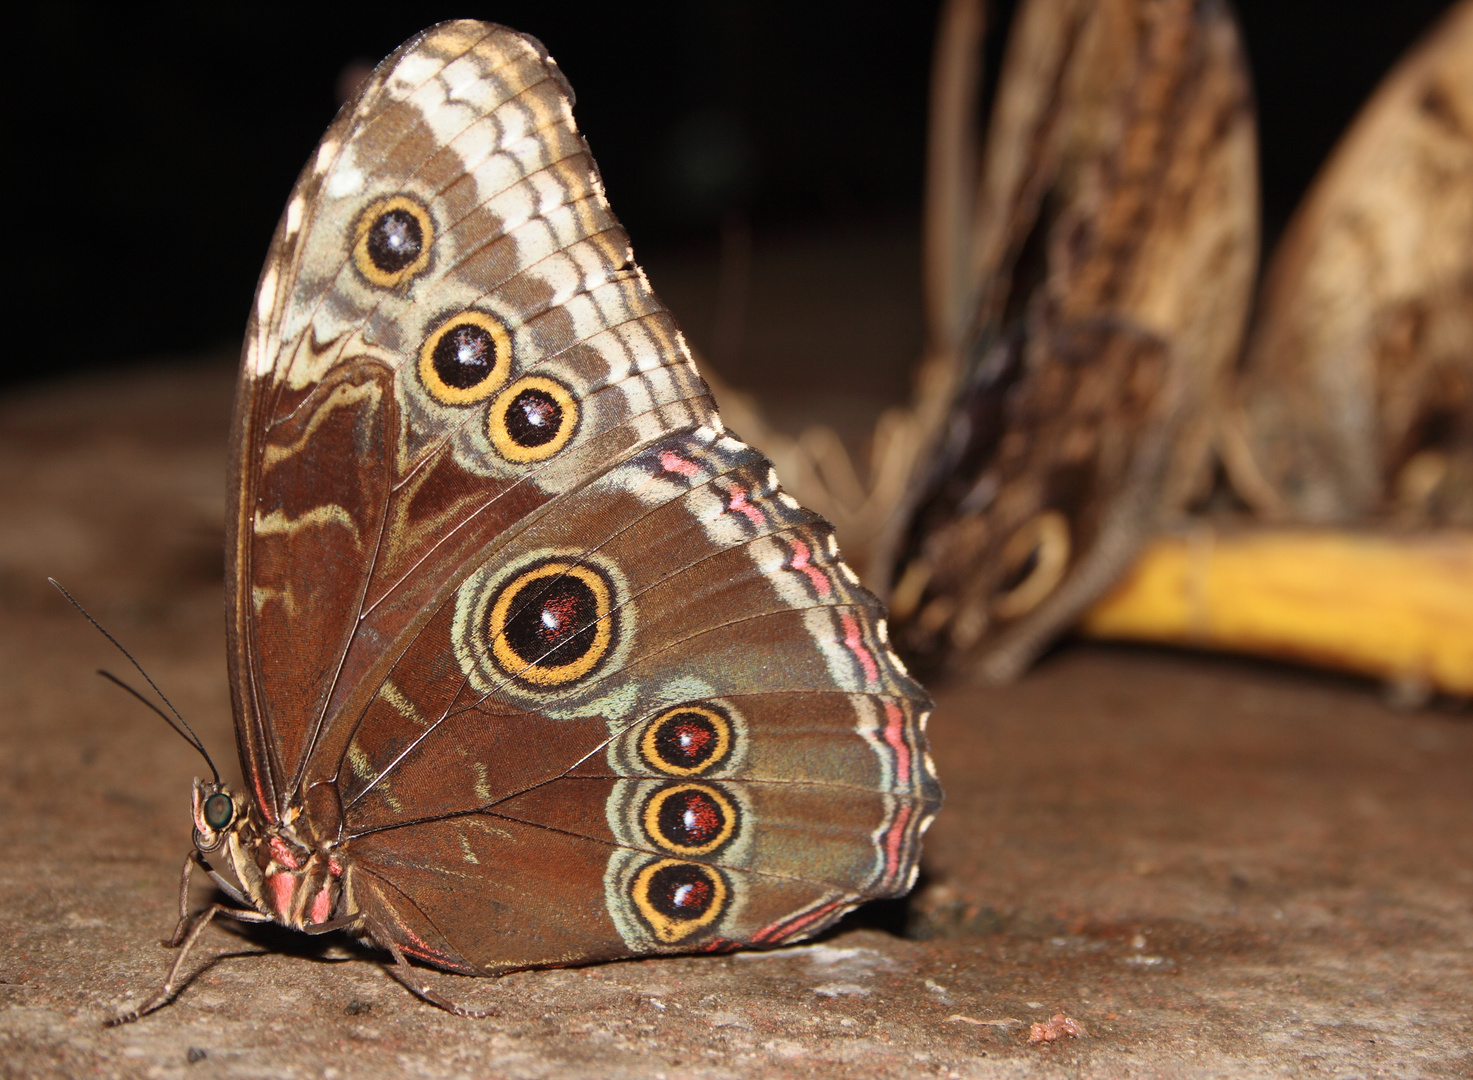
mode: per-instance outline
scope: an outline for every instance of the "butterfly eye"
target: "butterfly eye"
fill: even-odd
[[[222,793],[215,793],[205,800],[203,806],[203,820],[212,830],[221,831],[228,827],[233,819],[235,811],[233,801],[229,795]]]
[[[360,274],[373,284],[385,287],[395,286],[419,273],[428,265],[435,230],[428,211],[416,201],[402,195],[379,201],[369,206],[361,215],[357,226],[352,259]]]
[[[501,456],[515,462],[535,462],[547,459],[567,445],[577,427],[579,416],[578,404],[566,387],[550,378],[530,376],[519,380],[504,390],[493,403],[487,421],[488,435]]]
[[[662,860],[644,867],[633,880],[632,895],[636,908],[661,943],[672,944],[684,940],[715,921],[726,907],[729,890],[720,872],[713,867],[673,860]]]
[[[652,721],[645,730],[640,741],[640,751],[645,762],[659,771],[678,776],[698,775],[723,761],[728,755],[731,745],[731,727],[727,718],[713,707],[700,705],[686,705],[669,710]]]
[[[470,405],[486,399],[506,381],[511,365],[511,341],[507,330],[499,320],[482,312],[466,311],[448,320],[432,332],[421,347],[418,368],[421,382],[437,401],[450,405]]]
[[[739,815],[732,803],[715,788],[697,784],[673,784],[657,791],[645,805],[643,816],[644,831],[649,838],[662,847],[676,854],[685,856],[708,855],[718,850],[732,838],[739,824]]]
[[[1003,590],[992,600],[992,613],[999,618],[1013,619],[1029,612],[1053,592],[1063,577],[1068,564],[1071,546],[1067,519],[1059,511],[1049,510],[1034,516],[1011,536],[1002,551],[1000,560],[1004,569]]]
[[[521,680],[543,687],[563,686],[589,675],[610,651],[616,631],[612,610],[612,588],[594,567],[553,560],[522,573],[505,586],[492,604],[487,626],[492,655],[502,669]]]

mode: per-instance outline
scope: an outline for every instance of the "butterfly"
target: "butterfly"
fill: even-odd
[[[972,145],[982,19],[978,0],[949,7],[954,24],[936,76],[927,224],[930,356],[914,411],[913,470],[867,561],[867,577],[889,597],[901,648],[928,670],[963,672],[992,682],[1015,678],[1126,570],[1155,530],[1211,480],[1208,405],[1242,338],[1257,256],[1258,215],[1254,116],[1247,70],[1231,11],[1219,0],[1110,1],[1024,0],[1014,17],[982,152]]]
[[[423,31],[378,66],[330,127],[293,189],[262,272],[242,356],[232,431],[226,547],[229,672],[244,790],[196,779],[175,961],[161,989],[118,1023],[159,1008],[176,994],[184,955],[215,916],[357,935],[392,955],[388,971],[427,1002],[475,1016],[415,976],[410,961],[477,976],[637,956],[779,945],[816,934],[862,901],[904,893],[916,877],[921,837],[942,797],[923,734],[931,702],[888,646],[884,609],[840,558],[830,526],[781,490],[768,460],[725,430],[679,331],[635,263],[572,116],[573,91],[540,42],[501,26],[458,20]],[[191,872],[203,870],[227,898],[193,914],[183,908]]]
[[[1273,521],[1344,525],[1388,518],[1406,526],[1473,524],[1473,148],[1466,124],[1473,102],[1473,3],[1452,4],[1438,26],[1387,75],[1338,144],[1296,211],[1269,262],[1249,339],[1219,421],[1222,462],[1235,491],[1257,516]]]

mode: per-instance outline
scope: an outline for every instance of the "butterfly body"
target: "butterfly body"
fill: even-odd
[[[196,788],[197,857],[222,848],[241,888],[211,871],[248,917],[311,931],[341,928],[442,969],[476,975],[637,955],[777,944],[815,933],[867,898],[902,893],[914,879],[921,835],[940,801],[922,730],[930,701],[889,649],[881,606],[840,559],[829,525],[781,491],[767,459],[726,432],[677,328],[635,264],[571,114],[571,90],[538,42],[500,27],[464,21],[432,27],[386,60],[337,118],[293,191],[262,275],[238,381],[227,549],[230,674],[245,789]]]

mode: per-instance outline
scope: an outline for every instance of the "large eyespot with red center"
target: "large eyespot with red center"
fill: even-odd
[[[632,883],[631,896],[637,912],[658,941],[664,944],[674,944],[688,939],[714,924],[729,903],[730,890],[723,875],[717,868],[694,863],[667,859],[651,863],[637,872]]]
[[[732,724],[725,712],[712,704],[684,704],[665,711],[648,724],[639,740],[640,757],[653,769],[675,776],[697,776],[719,766],[730,756],[732,745]]]
[[[521,682],[544,688],[565,686],[591,675],[608,655],[617,641],[618,627],[614,609],[612,584],[599,567],[555,559],[537,564],[512,578],[491,601],[486,628],[492,657],[499,668]]]
[[[492,403],[487,420],[487,434],[501,456],[513,462],[528,463],[546,460],[564,448],[575,433],[579,419],[578,404],[570,391],[558,381],[541,376],[526,376],[507,387]]]
[[[735,836],[741,821],[737,807],[716,787],[701,784],[683,783],[667,785],[656,790],[646,801],[641,816],[643,830],[650,840],[671,853],[689,857],[711,855],[723,847]]]
[[[355,231],[352,260],[359,273],[372,284],[383,287],[397,286],[419,274],[429,265],[434,226],[428,210],[416,200],[403,195],[377,201],[366,208],[360,216]]]
[[[444,404],[459,406],[475,404],[488,398],[504,384],[510,372],[512,351],[510,335],[501,321],[484,312],[468,310],[445,321],[426,338],[420,349],[418,372],[421,382],[434,399]]]

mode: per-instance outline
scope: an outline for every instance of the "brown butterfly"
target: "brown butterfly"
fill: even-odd
[[[344,929],[391,953],[394,977],[434,1005],[471,1014],[413,978],[407,958],[468,975],[643,955],[776,945],[813,935],[865,899],[902,894],[915,878],[921,836],[941,799],[922,731],[931,704],[888,647],[883,608],[840,559],[829,525],[782,491],[766,458],[726,433],[679,332],[632,258],[571,115],[572,91],[539,42],[499,26],[467,21],[438,24],[385,59],[342,110],[294,187],[264,267],[244,348],[234,416],[227,544],[230,679],[245,791],[196,780],[193,835],[173,944],[185,946],[159,991],[116,1023],[156,1010],[176,993],[184,953],[216,914],[316,933]],[[191,915],[184,904],[191,869],[202,868],[229,899]]]
[[[1014,19],[980,160],[970,145],[981,21],[979,0],[952,0],[946,18],[957,37],[938,48],[928,227],[930,358],[918,400],[911,480],[866,566],[869,579],[888,589],[899,645],[926,665],[1002,681],[1016,676],[1126,569],[1166,514],[1179,509],[1206,479],[1211,440],[1204,412],[1241,339],[1256,259],[1258,227],[1255,128],[1248,78],[1232,16],[1221,0],[1024,0]]]
[[[1253,330],[1222,423],[1222,456],[1235,490],[1258,515],[1270,520],[1345,524],[1392,517],[1416,524],[1473,524],[1473,2],[1464,0],[1387,76],[1350,128],[1297,211],[1268,268]]]

